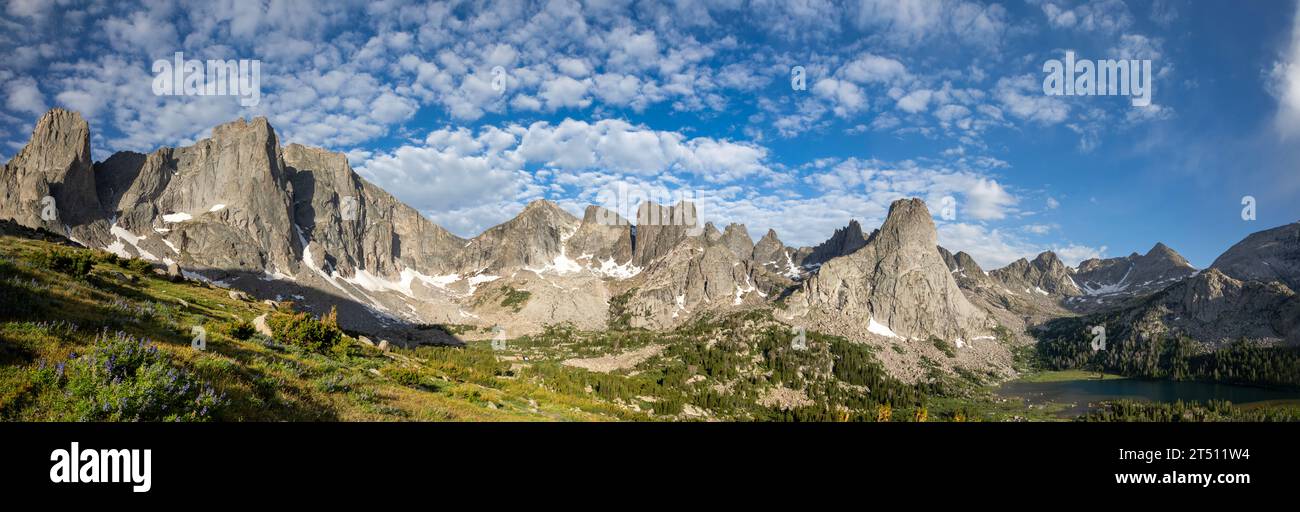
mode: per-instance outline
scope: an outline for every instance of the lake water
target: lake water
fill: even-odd
[[[1053,382],[1034,382],[1012,381],[1001,386],[997,391],[997,395],[1008,398],[1023,398],[1028,404],[1039,405],[1049,403],[1065,404],[1068,408],[1060,414],[1066,417],[1077,416],[1087,412],[1090,403],[1122,399],[1166,402],[1224,400],[1237,404],[1276,400],[1300,399],[1300,391],[1291,391],[1232,385],[1197,382],[1183,382],[1163,380],[1121,379],[1098,380],[1094,379],[1078,379]]]

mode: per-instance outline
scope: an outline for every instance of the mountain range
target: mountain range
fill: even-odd
[[[1161,242],[1146,253],[1065,265],[1050,251],[985,272],[969,254],[940,248],[933,218],[921,199],[894,201],[883,224],[869,234],[854,220],[814,247],[789,247],[770,229],[755,243],[744,224],[699,226],[693,203],[639,204],[633,220],[593,204],[578,218],[548,200],[533,201],[513,218],[468,240],[453,234],[354,172],[343,154],[296,144],[282,145],[265,117],[215,126],[210,137],[183,148],[162,148],[148,154],[117,152],[101,162],[91,162],[89,125],[78,113],[56,108],[38,119],[29,142],[0,172],[0,218],[63,236],[77,244],[146,260],[182,276],[320,313],[337,306],[340,323],[351,330],[407,344],[448,342],[442,331],[414,328],[428,323],[502,328],[511,336],[540,332],[547,325],[567,323],[584,330],[603,330],[616,322],[629,328],[672,329],[704,315],[770,307],[783,322],[883,347],[905,345],[910,349],[877,351],[893,373],[914,380],[929,362],[1002,374],[1011,372],[1011,345],[1032,342],[1030,327],[1060,317],[1126,318],[1143,333],[1179,333],[1210,344],[1241,338],[1288,344],[1300,342],[1296,319],[1300,279],[1300,223],[1254,233],[1221,255],[1209,269],[1199,270]],[[937,357],[952,348],[957,357]]]

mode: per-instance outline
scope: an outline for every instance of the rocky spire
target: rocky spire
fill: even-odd
[[[886,220],[875,236],[860,249],[824,263],[817,274],[809,278],[790,299],[790,312],[794,318],[805,318],[833,332],[846,335],[879,335],[918,338],[936,336],[952,341],[961,338],[969,339],[991,327],[987,316],[972,305],[961,292],[937,247],[937,231],[927,208],[920,199],[905,199],[893,202]]]
[[[718,242],[729,249],[735,256],[738,260],[748,260],[752,255],[754,244],[747,231],[747,229],[743,224],[729,223],[726,227]]]
[[[846,227],[837,229],[829,239],[814,247],[797,263],[807,266],[817,265],[839,256],[850,254],[865,245],[867,240],[860,225],[857,220],[851,220]]]
[[[647,202],[638,206],[634,242],[634,251],[633,258],[636,265],[642,267],[647,266],[656,259],[667,254],[686,237],[701,234],[703,229],[699,224],[695,206],[692,202],[681,201],[676,205],[669,207]]]
[[[78,238],[104,234],[103,226],[91,226],[102,219],[103,213],[98,200],[91,158],[89,126],[79,113],[56,108],[43,115],[36,123],[29,141],[12,160],[5,165],[0,176],[0,218],[9,218],[29,227],[41,227],[56,233]]]
[[[583,217],[577,232],[566,241],[567,253],[573,258],[579,258],[589,254],[595,263],[612,260],[613,264],[620,265],[628,263],[632,260],[632,230],[631,223],[616,212],[596,205],[590,205],[585,209]]]

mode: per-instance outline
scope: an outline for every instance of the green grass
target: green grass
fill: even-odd
[[[124,420],[210,419],[220,421],[448,421],[595,421],[645,418],[590,396],[561,396],[540,383],[517,380],[489,347],[426,347],[382,352],[365,346],[316,319],[298,318],[283,323],[287,336],[277,340],[248,332],[250,320],[272,310],[262,303],[231,300],[225,290],[198,283],[157,278],[141,264],[99,251],[55,247],[50,243],[5,236],[0,239],[0,419],[26,421],[81,419]],[[52,375],[62,363],[65,373],[98,350],[97,339],[105,332],[130,339],[159,354],[116,383],[89,370],[76,380]],[[193,378],[195,386],[223,399],[198,416],[159,412],[129,404],[124,413],[103,412],[104,403],[116,407],[120,399],[138,396],[171,396],[157,379],[173,370]],[[197,326],[206,334],[206,352],[190,348]],[[120,279],[122,275],[143,274],[134,279]]]
[[[1031,373],[1023,375],[1019,380],[1025,382],[1038,383],[1071,381],[1076,380],[1115,380],[1128,378],[1121,375],[1104,373],[1099,373],[1094,371],[1076,370],[1061,370],[1057,371],[1044,371]]]

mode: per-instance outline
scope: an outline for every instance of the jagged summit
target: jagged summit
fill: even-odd
[[[100,222],[101,210],[95,188],[90,149],[90,132],[88,124],[79,113],[57,108],[45,113],[36,123],[29,141],[5,167],[0,179],[0,217],[13,219],[28,227],[39,227],[75,238],[83,239],[101,235],[106,229]]]
[[[823,329],[848,335],[874,335],[888,337],[921,338],[936,336],[952,341],[972,339],[991,327],[987,315],[973,306],[960,291],[937,246],[937,232],[929,211],[920,199],[902,199],[891,204],[888,216],[878,232],[859,249],[824,263],[816,274],[810,277],[789,300],[791,318],[810,320]],[[855,222],[845,232],[855,232]]]
[[[846,227],[837,229],[829,239],[810,249],[801,251],[798,263],[804,266],[814,266],[819,265],[833,258],[849,254],[857,250],[866,244],[867,238],[863,233],[861,226],[856,219],[850,220]]]
[[[746,228],[743,224],[729,223],[726,227],[718,242],[730,249],[737,259],[743,260],[747,260],[751,258],[754,247],[754,243],[750,237]]]
[[[1072,278],[1072,271],[1051,251],[1043,251],[1032,261],[1021,258],[1002,268],[989,272],[990,276],[1002,283],[1005,287],[1014,293],[1036,294],[1049,297],[1075,296],[1083,293]]]
[[[554,203],[544,200],[537,200],[530,203],[515,217],[484,232],[471,240],[466,246],[459,266],[463,272],[485,271],[494,272],[509,268],[542,266],[552,262],[561,252],[567,238],[578,229],[580,221]]]
[[[1081,262],[1076,271],[1074,277],[1084,295],[1096,297],[1094,304],[1104,304],[1110,295],[1122,298],[1149,294],[1195,274],[1196,270],[1185,258],[1163,243],[1157,243],[1144,254],[1134,253],[1122,258],[1091,259]],[[1087,302],[1081,299],[1075,303],[1082,306]]]

